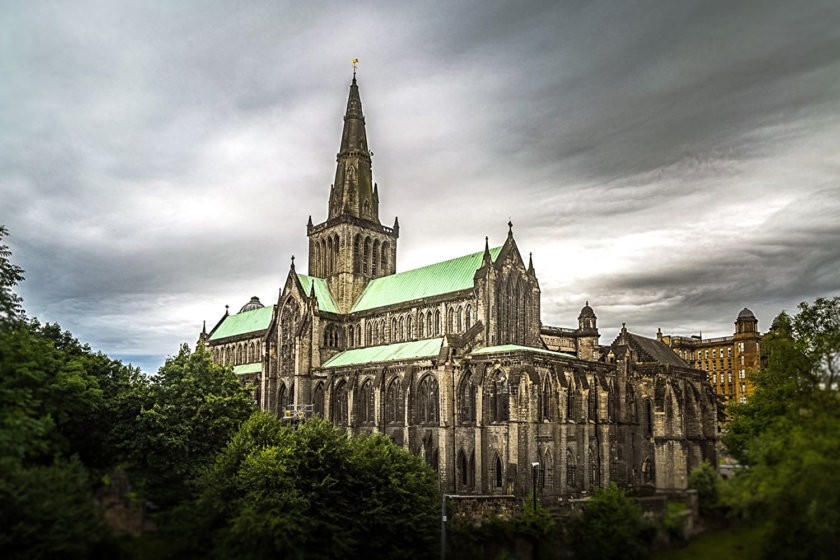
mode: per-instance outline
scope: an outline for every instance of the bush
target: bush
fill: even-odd
[[[719,492],[720,478],[714,467],[705,460],[699,466],[692,469],[689,478],[689,488],[697,490],[698,494],[699,510],[702,516],[706,516],[712,513],[719,504]]]

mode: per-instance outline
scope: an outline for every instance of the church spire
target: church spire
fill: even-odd
[[[364,219],[379,224],[377,201],[374,196],[371,163],[371,154],[367,143],[365,123],[359,91],[354,72],[349,92],[339,153],[337,155],[337,165],[334,184],[330,197],[329,214],[330,219],[343,215]]]

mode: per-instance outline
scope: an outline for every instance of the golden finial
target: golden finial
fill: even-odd
[[[358,62],[359,64],[359,59],[355,59],[355,57],[352,61],[353,67],[353,74],[354,78],[355,78],[357,67]]]

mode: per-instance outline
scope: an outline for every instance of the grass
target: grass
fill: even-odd
[[[741,527],[716,531],[704,534],[698,538],[689,542],[685,548],[663,551],[653,556],[654,560],[699,560],[703,559],[726,560],[759,560],[761,556],[761,548],[765,527],[759,526],[757,527]]]

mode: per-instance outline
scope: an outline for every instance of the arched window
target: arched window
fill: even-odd
[[[406,340],[405,323],[405,319],[402,315],[399,319],[399,339],[402,340]]]
[[[325,401],[324,394],[324,388],[323,383],[318,383],[314,391],[313,398],[313,411],[315,415],[320,417],[324,417],[324,405]]]
[[[597,391],[594,379],[592,385],[589,391],[588,400],[588,419],[591,421],[597,421]]]
[[[409,315],[406,320],[406,340],[410,340],[414,338],[413,327],[413,322],[412,317],[413,316]]]
[[[337,425],[341,426],[347,424],[348,416],[348,406],[347,389],[346,384],[343,380],[339,380],[334,387],[331,397],[331,420]]]
[[[369,347],[370,346],[374,344],[373,342],[371,325],[368,321],[368,323],[366,323],[366,343]]]
[[[362,334],[362,329],[360,324],[356,324],[356,346],[361,346],[362,344],[361,336]]]
[[[425,315],[421,312],[418,317],[418,338],[423,339],[425,336]]]
[[[574,489],[576,485],[576,468],[577,468],[575,456],[572,450],[568,449],[567,451],[566,464],[566,483],[569,488]]]
[[[396,318],[392,318],[391,320],[390,341],[392,343],[397,341],[398,330],[397,329],[397,322]]]
[[[655,481],[654,467],[650,457],[646,457],[642,465],[642,483],[646,485],[653,485]]]
[[[281,382],[278,392],[277,403],[278,401],[278,412],[281,417],[285,414],[285,410],[288,408],[289,402],[289,396],[285,384]]]
[[[489,384],[489,393],[490,418],[492,422],[505,422],[509,420],[509,391],[507,378],[503,370],[496,370]]]
[[[431,337],[435,335],[434,327],[433,322],[433,312],[430,310],[427,315],[427,332],[429,337]]]
[[[503,485],[503,481],[504,473],[502,461],[498,453],[495,453],[495,459],[492,464],[491,480],[493,481],[496,488],[501,488]]]
[[[569,387],[567,391],[567,419],[570,421],[578,421],[577,399],[576,394],[576,389]]]
[[[473,491],[475,482],[475,463],[474,459],[475,455],[474,450],[470,455],[469,459],[462,448],[458,453],[456,466],[457,470],[457,475],[459,490]]]
[[[338,235],[334,235],[334,242],[332,260],[333,258],[333,272],[338,272],[338,268],[340,247],[340,239]]]
[[[469,330],[471,328],[472,324],[472,309],[470,304],[467,304],[465,311],[465,330]]]
[[[592,448],[589,452],[589,459],[590,481],[591,487],[594,488],[600,484],[600,466],[598,458],[598,454],[596,449]]]
[[[381,251],[380,266],[383,275],[389,274],[388,262],[389,246],[388,242],[383,242],[381,247]]]
[[[654,422],[652,406],[650,399],[645,399],[646,425],[646,435],[649,437],[653,435]]]
[[[364,423],[371,423],[375,422],[375,399],[372,380],[368,379],[362,385],[359,395],[359,405],[360,421]]]
[[[540,420],[551,421],[555,421],[555,413],[556,409],[554,393],[551,382],[550,376],[546,374],[541,393],[542,396],[541,401]]]
[[[385,404],[385,423],[400,423],[404,422],[404,407],[403,394],[401,386],[401,380],[396,376],[390,383],[386,389]]]
[[[372,248],[372,258],[371,275],[376,276],[379,268],[380,254],[379,240],[374,240]]]
[[[456,311],[456,321],[455,328],[456,332],[462,332],[463,328],[463,309],[460,305]]]
[[[542,488],[553,488],[554,484],[553,457],[550,449],[546,449],[543,458],[541,466],[544,472],[544,476],[542,480],[543,483]]]
[[[379,331],[378,344],[385,344],[386,341],[385,336],[385,320],[381,319],[379,323]]]
[[[420,382],[418,386],[417,403],[417,407],[418,423],[425,424],[436,424],[439,420],[439,415],[438,384],[433,375],[426,375]]]
[[[371,239],[367,236],[364,241],[363,257],[363,261],[362,270],[363,274],[367,274],[370,269],[371,260]]]
[[[353,252],[354,266],[354,273],[361,273],[362,264],[361,249],[361,237],[358,233],[354,238]]]
[[[470,425],[475,423],[476,414],[477,388],[474,382],[471,372],[465,372],[464,376],[460,384],[458,395],[460,412],[460,418],[461,424],[465,424]]]
[[[447,333],[451,333],[455,332],[454,308],[450,307],[448,310],[447,327]]]
[[[441,332],[441,321],[440,312],[437,308],[434,313],[434,333],[437,337]]]
[[[328,245],[326,239],[321,240],[321,275],[326,277],[329,273],[328,269],[330,254],[328,250]]]
[[[355,328],[352,324],[348,328],[348,347],[351,348],[354,346],[355,336]]]

